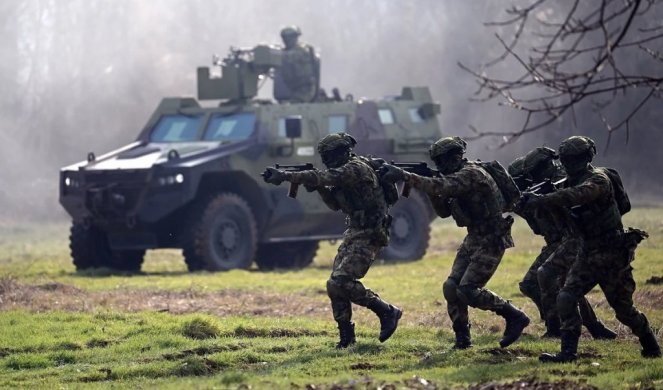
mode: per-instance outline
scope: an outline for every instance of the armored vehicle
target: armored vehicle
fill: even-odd
[[[437,120],[439,109],[426,87],[404,87],[399,96],[377,99],[354,99],[350,96],[343,98],[335,90],[334,97],[328,97],[320,90],[312,101],[301,103],[288,102],[288,93],[279,82],[280,50],[264,45],[247,50],[232,49],[228,57],[216,63],[222,70],[213,75],[208,67],[198,68],[198,99],[187,97],[163,98],[133,143],[99,156],[91,152],[84,161],[62,168],[60,174],[60,202],[73,219],[70,234],[71,255],[77,270],[100,267],[131,271],[140,271],[146,249],[181,248],[189,270],[225,270],[250,267],[254,260],[260,269],[305,267],[314,259],[320,241],[340,239],[344,228],[343,214],[330,211],[320,200],[317,194],[303,191],[294,199],[287,196],[287,186],[275,187],[264,183],[260,175],[267,165],[307,163],[323,168],[315,147],[319,139],[331,132],[347,131],[358,140],[357,154],[380,156],[386,160],[421,161],[427,158],[428,145],[441,135]],[[392,210],[391,245],[384,250],[383,258],[413,260],[423,257],[428,244],[432,211],[424,196],[413,193],[409,198],[400,200]],[[259,82],[265,75],[273,77],[277,102],[256,98]],[[213,100],[211,105],[201,105],[200,100]]]

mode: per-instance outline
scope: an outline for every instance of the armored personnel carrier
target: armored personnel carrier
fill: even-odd
[[[320,241],[340,239],[344,228],[343,214],[329,210],[315,193],[300,191],[296,200],[287,196],[287,186],[275,187],[264,183],[260,175],[267,165],[311,163],[318,168],[323,168],[316,150],[317,141],[329,133],[347,131],[358,140],[357,153],[382,157],[386,160],[421,161],[427,159],[428,146],[441,135],[437,120],[440,109],[426,87],[404,87],[399,96],[377,99],[327,97],[320,91],[312,101],[303,103],[288,102],[288,93],[279,82],[280,50],[262,45],[248,50],[232,50],[226,58],[216,62],[222,72],[212,75],[208,67],[198,68],[198,99],[187,97],[163,99],[133,142],[119,149],[98,156],[90,152],[84,161],[62,168],[60,174],[60,202],[73,219],[70,237],[71,255],[77,270],[99,267],[131,271],[140,270],[146,250],[160,248],[181,248],[189,271],[207,270],[216,271],[250,267],[254,261],[260,269],[305,267],[312,262]],[[409,198],[400,200],[392,210],[391,244],[382,253],[384,259],[413,260],[423,257],[428,244],[432,212],[426,198],[414,192]],[[276,101],[256,99],[260,79],[273,75]],[[202,100],[215,102],[202,106]]]

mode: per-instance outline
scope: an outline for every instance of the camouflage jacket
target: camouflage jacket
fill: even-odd
[[[496,226],[502,223],[501,193],[497,185],[488,172],[475,162],[466,162],[460,170],[454,173],[437,177],[424,177],[410,173],[406,173],[406,179],[411,185],[427,194],[437,214],[442,217],[453,216],[458,226],[467,226],[470,232],[478,230],[486,233],[495,231]]]
[[[301,88],[308,88],[314,85],[316,77],[315,60],[315,54],[312,46],[300,43],[290,49],[283,50],[283,60],[281,72],[285,83],[294,92]]]
[[[571,209],[580,230],[586,238],[594,238],[604,235],[609,232],[614,232],[623,228],[619,211],[617,206],[611,181],[603,171],[590,166],[589,170],[582,174],[575,176],[569,176],[564,188],[550,194],[542,195],[541,200],[544,204]]]
[[[287,173],[287,179],[293,183],[297,183],[315,187],[320,194],[324,202],[333,210],[340,210],[347,215],[346,223],[350,229],[371,230],[381,236],[386,235],[388,206],[377,175],[373,168],[354,154],[347,163],[340,167],[321,170],[313,170]]]
[[[572,219],[568,208],[562,207],[547,207],[534,209],[522,208],[522,207],[515,210],[518,215],[525,219],[528,224],[535,234],[542,235],[548,244],[559,240],[563,237],[572,234],[576,231],[575,223]],[[565,172],[562,167],[558,167],[557,173],[551,180],[555,182],[565,177]]]

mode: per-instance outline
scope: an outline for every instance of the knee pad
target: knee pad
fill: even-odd
[[[556,281],[558,276],[554,270],[550,267],[542,266],[537,269],[537,279],[540,286],[547,286],[551,284],[551,281]]]
[[[443,295],[447,301],[452,300],[456,300],[457,298],[457,292],[458,286],[455,280],[451,279],[447,279],[443,284],[442,289]]]
[[[457,289],[458,293],[458,298],[464,303],[470,306],[475,306],[475,303],[478,299],[481,290],[471,285],[465,285],[461,286]]]

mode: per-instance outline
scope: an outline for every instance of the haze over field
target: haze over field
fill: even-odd
[[[299,0],[263,1],[258,0],[232,1],[192,0],[185,2],[172,0],[146,1],[27,0],[0,2],[0,166],[0,215],[13,218],[26,216],[57,218],[65,216],[57,205],[57,172],[61,166],[83,159],[88,151],[102,153],[132,141],[162,96],[195,95],[195,67],[210,64],[212,54],[225,55],[230,46],[251,47],[258,43],[280,43],[279,31],[284,25],[297,24],[303,31],[302,40],[314,45],[322,56],[322,85],[328,90],[336,86],[344,93],[372,97],[398,94],[404,85],[428,85],[443,108],[439,121],[446,134],[470,135],[469,124],[483,130],[509,131],[522,125],[523,115],[493,103],[468,103],[477,86],[475,80],[457,66],[458,60],[476,69],[502,52],[493,34],[511,35],[510,28],[485,27],[482,22],[507,18],[505,1],[441,1],[337,0],[326,2]],[[581,132],[596,137],[601,150],[597,162],[619,168],[635,200],[648,201],[663,189],[659,177],[663,162],[659,148],[662,142],[660,99],[654,99],[631,125],[630,142],[625,144],[625,133],[617,134],[605,154],[605,130],[588,103],[580,106],[576,112]],[[569,120],[565,119],[542,131],[526,136],[516,143],[497,150],[498,139],[484,139],[471,143],[469,158],[498,159],[505,164],[535,145],[547,144],[554,147],[572,132]],[[538,17],[553,21],[564,15],[565,1],[552,1]],[[645,18],[635,20],[639,27],[660,23],[663,5],[657,1]],[[633,70],[661,75],[661,68],[647,69],[636,55],[625,59]],[[509,62],[493,70],[506,77],[522,73],[516,64]],[[621,109],[626,110],[636,96],[628,97]],[[269,96],[267,88],[260,95]]]

